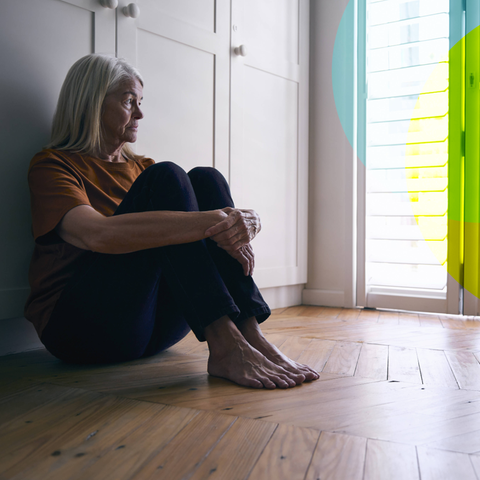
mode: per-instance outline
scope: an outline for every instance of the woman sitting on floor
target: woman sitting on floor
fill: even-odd
[[[94,54],[83,57],[72,66],[62,87],[53,123],[51,144],[32,159],[29,176],[35,249],[30,270],[31,294],[27,302],[25,315],[35,326],[43,344],[53,355],[67,362],[92,363],[127,361],[156,354],[181,340],[191,329],[200,341],[207,341],[209,349],[208,372],[245,386],[257,388],[291,387],[318,378],[318,374],[307,366],[296,363],[284,355],[264,338],[258,325],[271,314],[252,278],[254,256],[250,242],[260,230],[259,216],[253,211],[235,208],[226,179],[214,168],[196,167],[187,174],[172,162],[155,163],[152,159],[134,154],[128,144],[136,141],[139,121],[143,116],[141,109],[143,81],[138,71],[122,60],[110,56]]]

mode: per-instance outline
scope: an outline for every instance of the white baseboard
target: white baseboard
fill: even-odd
[[[316,289],[304,289],[302,293],[302,304],[307,305],[325,306],[334,307],[344,307],[345,296],[343,291],[318,290]]]
[[[23,317],[0,320],[0,356],[2,356],[44,348],[38,337],[33,325]],[[261,289],[261,293],[266,301],[272,309],[302,304],[302,292],[304,285],[287,286]]]
[[[31,323],[24,318],[20,317],[0,320],[0,356],[1,356],[44,348],[38,337],[34,327]]]
[[[271,309],[281,308],[298,305],[302,305],[302,292],[304,288],[304,283],[299,285],[294,285],[277,287],[260,289],[261,294]]]

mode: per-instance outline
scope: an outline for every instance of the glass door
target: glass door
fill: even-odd
[[[358,3],[359,34],[358,79],[358,144],[365,160],[365,167],[359,166],[359,237],[357,302],[359,306],[438,312],[459,313],[459,283],[447,272],[461,260],[456,259],[449,265],[449,137],[449,53],[451,40],[452,16],[449,0],[365,0]]]

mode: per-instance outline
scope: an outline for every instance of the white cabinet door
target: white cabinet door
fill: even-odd
[[[263,231],[253,242],[257,260],[255,278],[261,288],[306,283],[307,228],[308,115],[308,66],[309,2],[305,0],[233,0],[232,5],[231,130],[231,169],[230,182],[237,205],[241,208],[253,208],[261,215]],[[243,45],[245,50],[234,50]]]
[[[187,170],[199,165],[215,167],[228,177],[229,135],[229,40],[230,6],[228,1],[204,0],[137,0],[140,14],[136,20],[123,15],[123,7],[129,2],[122,0],[117,11],[117,54],[137,66],[145,80],[143,109],[145,116],[140,125],[136,151],[151,157],[158,161],[172,160]]]
[[[2,230],[0,245],[0,318],[11,318],[23,315],[23,306],[29,291],[27,275],[33,246],[27,178],[27,170],[31,157],[49,141],[51,123],[61,85],[70,66],[81,56],[94,52],[115,53],[115,12],[101,7],[98,0],[2,0],[0,20],[0,63],[2,71],[0,78],[0,88],[3,93],[3,112],[0,131],[0,142],[2,146],[0,169],[0,223]]]

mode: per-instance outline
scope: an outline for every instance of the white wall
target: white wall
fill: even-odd
[[[332,86],[332,57],[337,29],[349,0],[312,0],[310,16],[310,118],[309,217],[308,282],[303,293],[303,303],[313,305],[339,306],[354,307],[353,280],[354,276],[353,233],[353,151],[344,133],[336,111]]]

